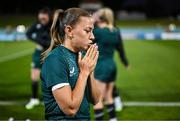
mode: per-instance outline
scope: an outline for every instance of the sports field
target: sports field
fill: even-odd
[[[180,41],[146,41],[133,40],[129,41],[125,41],[124,44],[127,56],[130,62],[131,67],[130,70],[126,70],[120,62],[120,61],[116,52],[115,58],[118,66],[118,76],[116,82],[120,91],[124,104],[124,108],[122,112],[117,113],[118,119],[125,120],[180,120],[180,53]],[[31,90],[30,69],[31,55],[35,46],[32,42],[1,42],[0,45],[0,120],[7,120],[11,117],[14,117],[15,120],[23,120],[27,119],[36,120],[40,120],[44,119],[44,109],[43,104],[31,110],[26,110],[23,105],[28,101],[31,94]],[[106,119],[108,117],[106,114]]]

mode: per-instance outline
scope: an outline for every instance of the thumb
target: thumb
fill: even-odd
[[[82,54],[83,53],[79,52],[78,57],[78,61],[79,63],[82,59]]]

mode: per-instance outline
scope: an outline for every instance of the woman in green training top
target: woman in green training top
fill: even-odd
[[[44,54],[42,70],[41,74],[42,84],[42,88],[43,98],[45,106],[45,116],[47,120],[90,120],[90,109],[89,105],[91,101],[94,104],[98,103],[100,94],[100,92],[96,85],[93,74],[94,69],[96,65],[99,53],[96,44],[92,44],[94,37],[92,31],[94,27],[93,22],[91,15],[87,12],[81,9],[77,8],[71,8],[64,11],[60,9],[56,10],[54,15],[53,22],[51,29],[51,34],[52,40],[50,46]],[[83,58],[80,52],[87,50],[86,54]]]
[[[112,10],[108,8],[102,8],[96,12],[94,18],[95,16],[97,26],[94,30],[95,42],[97,43],[99,52],[99,56],[98,61],[96,66],[94,76],[95,74],[95,79],[97,80],[98,84],[98,86],[101,90],[101,98],[98,104],[94,106],[95,115],[95,119],[98,120],[103,120],[103,114],[104,116],[103,110],[104,106],[103,102],[105,99],[105,103],[107,107],[107,111],[111,120],[113,121],[117,120],[115,113],[114,102],[112,94],[116,77],[116,67],[113,57],[114,59],[114,54],[115,50],[118,50],[120,52],[119,50],[121,49],[121,41],[119,35],[119,31],[114,26],[114,18]],[[124,65],[128,66],[128,62]]]

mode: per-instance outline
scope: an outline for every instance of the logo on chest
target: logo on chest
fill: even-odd
[[[71,68],[70,69],[69,75],[71,78],[74,74],[75,76],[75,68],[73,67]]]

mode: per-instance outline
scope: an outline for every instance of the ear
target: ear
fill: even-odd
[[[70,26],[68,24],[65,28],[65,32],[67,35],[68,36],[72,36],[73,31],[72,33],[73,28]]]

